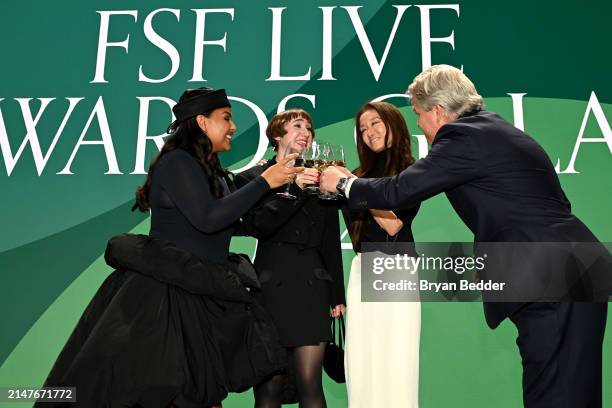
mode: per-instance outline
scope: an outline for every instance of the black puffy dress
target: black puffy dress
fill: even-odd
[[[221,402],[229,391],[244,391],[271,374],[284,369],[286,361],[285,350],[280,346],[276,331],[264,309],[255,302],[236,274],[241,268],[228,260],[230,238],[241,215],[270,189],[261,176],[244,188],[216,199],[210,192],[207,178],[193,157],[185,151],[177,150],[165,155],[158,164],[152,182],[150,196],[152,215],[150,236],[125,235],[113,238],[109,243],[105,256],[108,264],[117,269],[105,281],[88,306],[57,360],[46,382],[46,386],[77,386],[77,407],[165,407],[172,404],[178,407],[208,407]]]

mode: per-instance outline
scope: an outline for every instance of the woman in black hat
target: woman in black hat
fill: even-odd
[[[229,391],[244,391],[285,365],[284,349],[278,344],[277,335],[265,312],[253,299],[238,276],[250,266],[244,262],[233,263],[228,260],[230,239],[242,215],[268,191],[286,183],[300,170],[285,166],[295,157],[290,157],[269,168],[241,189],[234,192],[216,154],[230,149],[232,136],[236,130],[228,99],[223,89],[200,88],[185,91],[173,110],[177,119],[168,128],[169,136],[159,154],[151,163],[145,184],[137,190],[135,208],[145,211],[151,210],[151,227],[149,236],[119,236],[110,241],[105,256],[107,263],[117,269],[105,281],[88,306],[51,371],[45,386],[76,386],[77,406],[92,407],[126,406],[133,407],[196,407],[219,406]]]

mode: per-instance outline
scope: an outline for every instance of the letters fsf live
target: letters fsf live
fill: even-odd
[[[322,72],[319,80],[335,80],[332,71],[332,59],[333,13],[341,10],[347,14],[358,38],[374,77],[378,81],[398,28],[411,5],[394,5],[396,15],[380,61],[376,57],[359,13],[361,6],[325,7],[317,7],[321,10],[322,26]],[[205,57],[204,53],[205,47],[216,46],[221,47],[226,53],[228,31],[231,36],[231,29],[225,32],[222,38],[212,39],[205,38],[207,20],[216,19],[230,26],[237,12],[233,7],[219,9],[193,9],[188,11],[196,14],[195,27],[193,75],[190,81],[206,81],[203,74]],[[150,78],[143,72],[143,65],[139,66],[138,80],[143,82],[158,83],[171,79],[179,70],[181,58],[177,48],[155,30],[154,19],[158,14],[167,13],[173,14],[179,24],[181,17],[181,9],[162,8],[151,11],[144,19],[143,28],[145,38],[166,54],[171,62],[171,68],[167,75],[161,78]],[[138,10],[119,10],[115,11],[97,11],[100,15],[100,26],[95,74],[92,83],[104,83],[107,53],[108,47],[120,47],[129,53],[130,41],[129,32],[122,41],[109,41],[109,32],[112,20],[120,18],[132,18],[136,24],[141,16]],[[270,72],[267,81],[306,81],[311,79],[311,67],[309,66],[306,73],[301,75],[281,75],[282,18],[285,11],[292,12],[285,7],[270,7],[272,30]],[[431,45],[435,42],[448,43],[454,50],[454,31],[450,30],[449,36],[432,38],[430,27],[430,15],[432,10],[441,9],[453,10],[459,19],[460,11],[459,4],[445,4],[443,5],[415,5],[418,9],[418,22],[420,26],[422,69],[428,68],[431,64]],[[415,18],[412,25],[418,25]]]

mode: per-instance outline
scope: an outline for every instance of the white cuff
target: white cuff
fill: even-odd
[[[344,190],[344,194],[347,199],[349,198],[349,194],[352,183],[358,178],[356,177],[351,177],[347,182],[347,184]]]

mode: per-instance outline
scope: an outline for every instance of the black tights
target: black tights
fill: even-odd
[[[292,349],[293,354],[296,378],[299,397],[299,408],[326,408],[326,401],[323,393],[322,380],[322,367],[326,343],[323,342],[318,345],[308,346],[302,346]],[[276,375],[255,387],[255,408],[277,408],[281,407],[281,403],[283,384],[283,379],[282,375]]]

